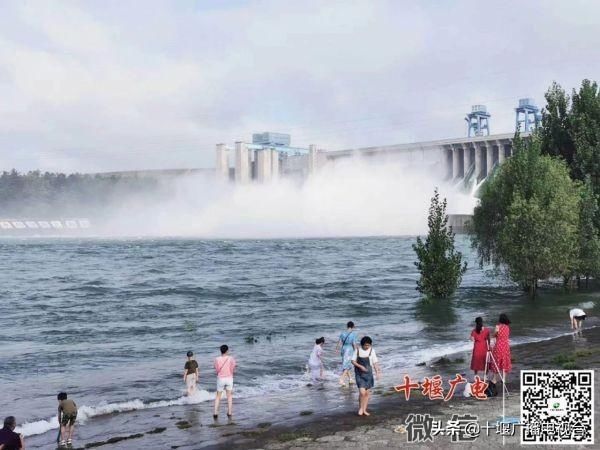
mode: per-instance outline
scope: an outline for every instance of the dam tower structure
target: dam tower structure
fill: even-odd
[[[229,150],[225,144],[221,143],[216,145],[216,164],[215,171],[216,169],[216,174],[219,179],[226,180],[229,178]]]
[[[323,151],[312,145],[307,148],[291,146],[291,136],[284,133],[265,132],[252,134],[252,142],[237,141],[232,149],[221,143],[216,145],[216,172],[217,178],[222,180],[226,179],[241,184],[252,182],[267,183],[276,180],[281,177],[291,177],[301,180],[318,170],[323,161]],[[229,168],[229,153],[233,153],[234,167]]]
[[[467,131],[467,137],[486,136],[490,135],[489,121],[491,114],[487,112],[487,109],[485,105],[473,105],[471,112],[466,114],[465,120],[468,126]]]
[[[515,108],[516,115],[515,124],[515,131],[529,133],[541,125],[541,115],[540,110],[536,105],[534,99],[530,98],[523,98],[519,100],[518,108]]]

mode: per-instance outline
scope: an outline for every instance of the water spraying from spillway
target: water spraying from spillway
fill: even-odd
[[[463,193],[442,181],[435,171],[404,166],[391,161],[374,163],[352,158],[346,162],[322,168],[319,172],[301,182],[283,177],[268,184],[251,183],[243,184],[216,182],[212,177],[190,176],[174,181],[169,187],[171,193],[166,200],[156,201],[149,197],[124,200],[115,207],[103,231],[111,235],[186,236],[204,238],[259,238],[368,236],[387,235],[416,235],[426,231],[429,203],[435,187],[439,187],[441,195],[448,199],[448,214],[471,214],[475,203],[474,198]]]

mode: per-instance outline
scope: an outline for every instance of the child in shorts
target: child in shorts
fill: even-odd
[[[58,405],[58,422],[61,430],[61,434],[60,447],[71,446],[75,423],[77,416],[78,409],[75,403],[72,399],[68,399],[67,392],[62,392],[57,395]]]
[[[194,358],[194,353],[191,351],[187,351],[187,360],[184,367],[184,371],[183,378],[186,385],[187,391],[187,395],[191,396],[195,394],[197,389],[197,384],[199,377],[199,367],[197,362]]]

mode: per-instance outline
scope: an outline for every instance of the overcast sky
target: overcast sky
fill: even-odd
[[[322,148],[335,149],[465,136],[464,115],[472,104],[484,103],[492,114],[491,133],[514,131],[514,109],[520,97],[530,96],[543,105],[543,93],[554,79],[570,90],[584,78],[600,79],[600,2],[596,1],[406,1],[168,1],[46,1],[0,0],[0,170],[102,171],[135,169],[213,167],[215,143],[250,139],[252,132],[267,131],[290,132],[294,145],[316,144]]]

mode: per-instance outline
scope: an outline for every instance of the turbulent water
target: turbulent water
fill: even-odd
[[[500,278],[491,278],[478,268],[466,240],[458,240],[471,265],[451,306],[424,304],[415,288],[416,272],[413,263],[412,238],[329,239],[208,241],[194,240],[0,240],[0,401],[6,414],[16,415],[26,435],[39,435],[55,428],[56,392],[66,389],[78,402],[84,430],[106,413],[131,414],[127,411],[205,402],[214,391],[214,375],[211,363],[221,344],[228,343],[239,363],[236,394],[241,401],[255,399],[274,405],[268,414],[299,406],[276,402],[282,395],[301,403],[307,379],[303,369],[316,337],[325,336],[328,374],[333,384],[339,361],[333,350],[334,342],[348,319],[357,322],[359,332],[373,337],[388,383],[420,361],[469,347],[468,337],[475,317],[482,314],[491,326],[502,311],[512,318],[513,342],[543,339],[567,331],[569,306],[577,304],[591,311],[599,301],[596,293],[566,294],[544,290],[536,302],[527,301],[513,285]],[[200,364],[201,393],[194,400],[182,397],[182,374],[186,351],[194,349]]]

